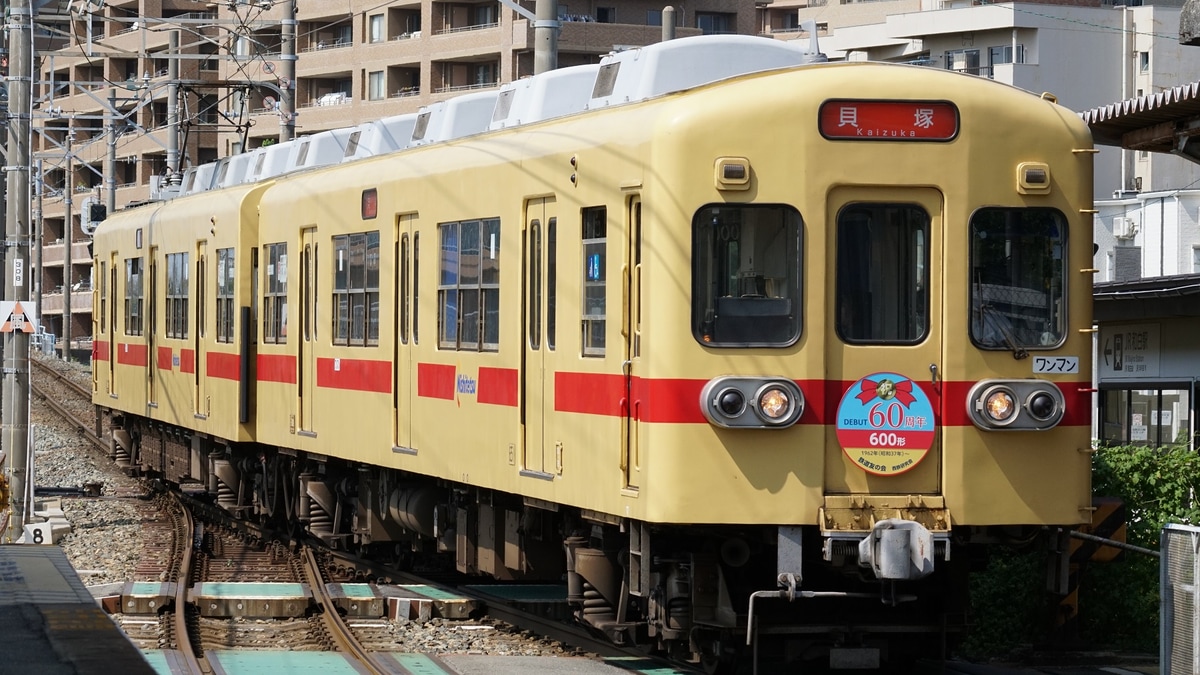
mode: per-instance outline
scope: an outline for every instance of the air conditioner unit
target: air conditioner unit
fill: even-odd
[[[1117,216],[1113,218],[1113,234],[1117,239],[1126,240],[1134,238],[1138,232],[1138,227],[1136,222],[1133,218]]]

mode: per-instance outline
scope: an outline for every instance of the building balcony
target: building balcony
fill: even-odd
[[[52,267],[65,265],[65,257],[66,247],[64,242],[60,241],[54,244],[43,244],[42,249],[42,265]],[[88,241],[85,237],[82,241],[76,239],[72,243],[72,265],[90,264],[91,256],[88,251]]]
[[[43,293],[38,302],[38,311],[41,316],[52,315],[60,315],[64,314],[65,297],[60,287],[55,289],[45,289],[51,292]],[[81,282],[76,284],[77,288],[72,290],[71,297],[71,315],[77,315],[83,313],[91,314],[93,306],[92,293],[90,285]]]

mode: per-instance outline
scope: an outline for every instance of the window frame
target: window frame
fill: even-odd
[[[266,262],[264,267],[263,302],[263,311],[262,315],[263,327],[262,342],[268,344],[287,344],[287,307],[288,303],[287,290],[288,281],[287,276],[288,255],[286,241],[263,244],[263,257]]]
[[[497,217],[438,223],[440,251],[438,275],[438,348],[460,351],[495,352],[499,350],[500,334],[499,330],[500,256],[501,220]],[[414,278],[416,273],[416,240],[414,235]],[[414,279],[414,308],[418,307],[416,299],[416,284]],[[416,338],[416,317],[414,312],[414,342]]]
[[[172,339],[187,339],[189,330],[189,317],[188,313],[189,297],[189,255],[186,251],[166,254],[167,279],[165,298],[166,302],[165,333],[166,337]]]
[[[234,310],[235,268],[236,253],[233,247],[217,249],[217,273],[215,281],[217,313],[216,342],[230,344],[234,342],[235,315]]]
[[[360,232],[333,236],[332,292],[333,310],[332,323],[333,345],[367,347],[378,346],[379,340],[380,292],[379,285],[380,243],[380,230]]]
[[[144,310],[145,268],[143,256],[125,258],[126,265],[124,315],[124,334],[128,336],[142,336],[144,332]]]

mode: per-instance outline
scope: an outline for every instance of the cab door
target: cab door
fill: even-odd
[[[157,348],[158,266],[157,262],[159,247],[153,246],[149,248],[147,277],[148,281],[147,298],[147,307],[143,332],[146,342],[146,399],[148,404],[153,407],[157,407],[157,381],[159,377],[158,370]]]
[[[308,435],[315,435],[315,422],[314,418],[316,383],[316,359],[315,350],[317,334],[316,308],[317,298],[317,255],[316,228],[305,228],[301,234],[301,251],[299,288],[300,296],[300,332],[298,350],[299,384],[299,417],[298,430]]]
[[[943,282],[941,266],[931,269],[930,260],[942,260],[943,200],[938,190],[922,188],[848,187],[834,189],[828,202],[827,222],[830,241],[826,275],[827,376],[838,415],[827,427],[825,482],[827,495],[861,493],[903,495],[940,493],[941,448],[936,411],[941,410],[937,376],[943,369]]]
[[[641,349],[641,305],[640,301],[642,252],[641,247],[641,203],[639,198],[635,197],[629,200],[626,213],[628,238],[623,282],[623,300],[622,330],[624,353],[623,371],[625,382],[624,428],[622,438],[621,468],[624,474],[624,487],[629,490],[637,490],[640,483],[640,397],[635,390],[635,384],[642,372]]]
[[[554,346],[554,275],[556,268],[553,252],[556,245],[557,229],[553,198],[540,198],[527,201],[523,245],[523,349],[521,366],[519,403],[522,431],[522,459],[521,470],[524,475],[549,478],[556,467],[546,438],[545,419],[546,408],[553,405],[553,373],[547,371],[547,354]]]

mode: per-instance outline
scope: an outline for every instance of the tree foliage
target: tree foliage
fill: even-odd
[[[1120,498],[1126,506],[1128,543],[1158,551],[1161,527],[1169,523],[1200,524],[1200,506],[1195,498],[1200,490],[1200,454],[1189,450],[1184,444],[1157,448],[1131,446],[1101,447],[1093,459],[1093,494]],[[993,554],[985,571],[973,575],[971,585],[974,626],[962,652],[974,658],[1007,656],[1029,646],[1053,644],[1062,637],[1055,633],[1055,612],[1058,599],[1045,591],[1046,551],[1042,549],[1019,552],[1002,550]],[[1079,643],[1063,647],[1092,646],[1156,653],[1158,648],[1159,604],[1159,558],[1136,552],[1125,552],[1114,562],[1088,562],[1079,569]]]

